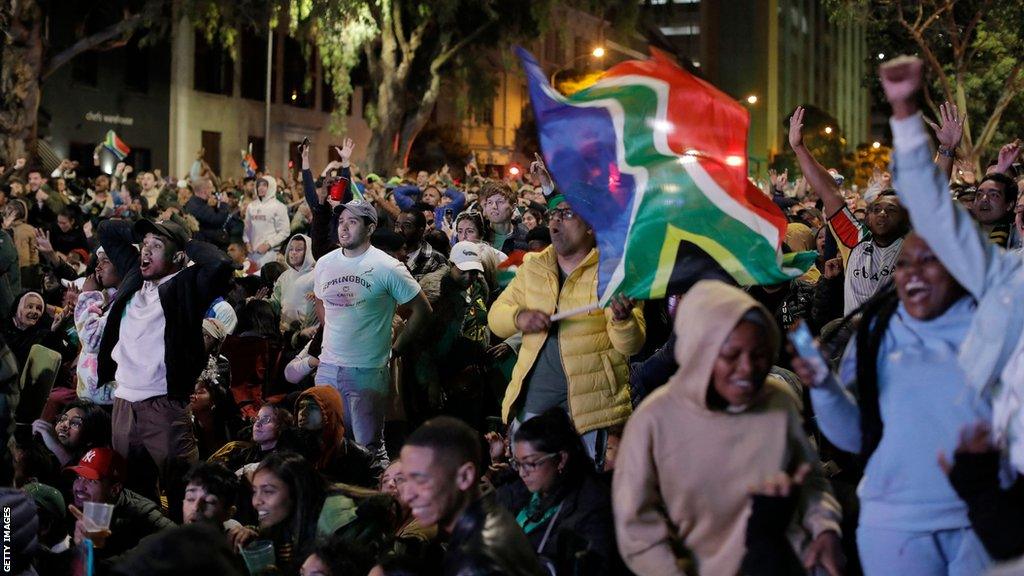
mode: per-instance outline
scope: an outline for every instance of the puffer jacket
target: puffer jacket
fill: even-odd
[[[579,434],[620,424],[627,420],[632,411],[630,399],[628,358],[639,351],[644,343],[646,327],[641,307],[637,305],[628,320],[614,322],[611,308],[600,309],[561,320],[559,328],[559,349],[568,383],[568,403],[571,416]],[[527,255],[516,276],[495,302],[488,315],[489,327],[499,338],[506,338],[518,332],[515,323],[516,315],[522,310],[537,309],[549,314],[578,308],[597,303],[598,250],[594,248],[559,288],[557,257],[551,245],[543,251]],[[524,380],[531,370],[547,337],[547,332],[524,334],[518,359],[502,404],[502,418],[508,422],[524,388]]]

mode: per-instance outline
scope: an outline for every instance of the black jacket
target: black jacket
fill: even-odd
[[[98,560],[111,560],[131,550],[145,537],[176,526],[174,522],[162,514],[158,505],[152,501],[124,488],[117,499],[111,520],[110,535],[106,540],[103,548],[94,549]],[[73,535],[73,518],[71,518],[72,526],[70,531]]]
[[[216,207],[212,207],[205,201],[193,195],[186,203],[183,210],[194,217],[199,224],[198,238],[216,245],[227,247],[227,233],[224,229],[230,215],[230,210],[226,204],[220,204]]]
[[[968,514],[973,530],[994,560],[1008,560],[1024,555],[1024,528],[1020,522],[1024,509],[1024,478],[1016,474],[1013,485],[1005,489],[1001,486],[999,477],[1000,453],[996,451],[975,454],[959,452],[955,454],[954,466],[949,475],[950,482],[959,496],[968,505]]]
[[[472,502],[458,519],[449,540],[447,549],[442,565],[442,576],[547,576],[547,572],[541,565],[529,542],[516,522],[494,499],[493,495],[486,495]]]
[[[553,518],[530,532],[527,537],[537,554],[553,564],[559,574],[583,573],[597,575],[621,573],[624,568],[617,554],[610,490],[593,475],[585,475],[577,488],[567,491],[561,502],[561,507]],[[513,481],[499,488],[495,498],[515,516],[529,504],[532,495],[517,475]],[[581,552],[586,552],[584,565],[579,565]],[[545,535],[550,527],[550,533],[545,540]]]
[[[233,271],[232,263],[224,252],[205,242],[190,241],[184,250],[194,265],[183,268],[172,280],[160,285],[158,290],[166,322],[164,334],[167,387],[168,397],[174,400],[187,401],[201,372],[206,366],[208,357],[204,349],[202,322],[213,301],[225,293]],[[138,252],[132,245],[136,241],[131,223],[123,220],[108,220],[100,224],[98,232],[100,243],[118,270],[125,270],[122,282],[108,312],[108,319],[101,342],[98,360],[98,374],[101,382],[113,381],[117,366],[111,357],[112,351],[120,336],[120,324],[129,300],[143,285]]]

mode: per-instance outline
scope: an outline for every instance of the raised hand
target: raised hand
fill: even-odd
[[[14,166],[14,170],[19,170],[23,169],[26,165],[27,161],[25,157],[20,157],[16,159]]]
[[[1022,149],[1020,140],[1015,140],[1002,146],[999,152],[996,171],[1004,174],[1008,173],[1013,165],[1019,157]]]
[[[959,145],[963,135],[963,127],[966,117],[966,113],[961,117],[958,107],[954,104],[949,102],[945,102],[940,106],[939,113],[939,118],[940,124],[936,124],[930,121],[927,121],[935,133],[940,144],[947,150],[952,151]]]
[[[343,164],[348,164],[354,151],[355,144],[352,138],[345,138],[341,148],[335,147],[335,149],[339,156]]]
[[[790,119],[788,139],[791,147],[795,149],[802,146],[802,132],[804,116],[805,111],[802,106],[798,106],[793,113]]]
[[[44,253],[51,253],[54,251],[50,239],[50,231],[36,228],[35,235],[39,252]]]
[[[841,257],[836,257],[826,261],[825,262],[824,278],[831,279],[841,276],[843,272],[843,263]]]
[[[881,65],[879,69],[879,75],[886,97],[893,109],[893,115],[897,118],[903,118],[916,113],[917,109],[915,98],[923,83],[923,62],[920,58],[908,56],[902,56]]]
[[[530,165],[530,172],[538,184],[543,188],[545,196],[549,196],[554,189],[554,184],[549,172],[543,160],[540,156],[535,154],[535,160]],[[469,165],[476,169],[475,162]]]

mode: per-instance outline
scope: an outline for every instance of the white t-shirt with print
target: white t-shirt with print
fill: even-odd
[[[322,351],[319,359],[321,363],[354,368],[378,368],[387,365],[391,347],[391,323],[397,305],[409,303],[422,289],[404,265],[384,252],[372,246],[358,257],[347,257],[340,248],[333,251],[318,260],[315,266],[314,293],[324,304],[325,321]]]

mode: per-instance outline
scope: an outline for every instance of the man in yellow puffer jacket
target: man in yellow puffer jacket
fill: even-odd
[[[521,422],[557,405],[567,410],[595,462],[603,463],[606,428],[624,423],[631,413],[628,373],[628,358],[639,351],[644,342],[645,326],[642,310],[629,299],[617,296],[610,307],[552,322],[549,317],[556,311],[565,311],[596,303],[598,256],[593,229],[572,210],[561,195],[549,200],[549,223],[552,245],[538,253],[527,255],[516,276],[495,302],[488,315],[489,326],[498,337],[506,338],[518,332],[523,332],[522,346],[502,404],[502,420]]]

